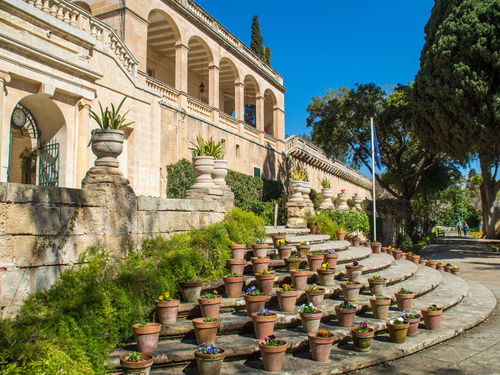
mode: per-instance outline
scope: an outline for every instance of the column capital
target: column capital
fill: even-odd
[[[175,45],[175,48],[178,49],[185,49],[187,51],[191,50],[190,49],[189,47],[184,44],[180,43],[179,43]]]
[[[88,99],[81,99],[77,104],[80,111],[86,108],[90,109],[93,101]]]
[[[242,82],[235,82],[235,87],[240,86],[244,88],[245,86],[246,85]]]
[[[255,97],[257,101],[258,100],[265,100],[265,97],[261,95],[259,95]]]
[[[209,66],[208,69],[212,69],[220,71],[221,69],[220,67],[214,64],[213,64]]]

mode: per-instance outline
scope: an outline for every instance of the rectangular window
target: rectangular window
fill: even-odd
[[[148,76],[154,78],[154,71],[153,69],[149,69],[148,67],[147,72]]]
[[[261,169],[257,167],[254,167],[254,177],[259,177],[260,179],[261,175]]]
[[[239,158],[240,149],[240,145],[236,144],[236,151],[235,149],[236,158]]]

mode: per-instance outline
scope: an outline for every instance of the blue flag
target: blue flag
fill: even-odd
[[[374,139],[374,146],[375,162],[377,166],[377,167],[380,171],[382,169],[381,165],[379,148],[377,138],[375,129],[373,129]]]

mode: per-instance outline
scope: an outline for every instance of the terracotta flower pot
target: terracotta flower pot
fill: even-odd
[[[252,313],[260,311],[264,309],[267,298],[267,294],[262,294],[259,296],[250,296],[246,294],[244,294],[245,303],[246,303],[247,316],[251,317]]]
[[[267,257],[268,245],[269,244],[253,244],[251,246],[253,250],[254,257]]]
[[[389,248],[387,250],[387,254],[388,254],[394,257],[394,251],[396,250]]]
[[[451,271],[453,268],[453,266],[445,266],[444,268],[445,272],[451,273]]]
[[[292,286],[294,289],[303,290],[305,289],[307,284],[307,280],[309,276],[309,270],[290,270],[290,273],[292,281]]]
[[[279,256],[280,259],[284,259],[289,257],[291,254],[292,250],[292,246],[290,245],[288,246],[279,246],[277,247]]]
[[[369,332],[358,332],[354,326],[352,329],[351,327],[351,333],[353,340],[354,349],[357,351],[362,352],[366,352],[370,351],[371,343],[374,336],[374,329],[372,328],[367,328]]]
[[[353,237],[351,240],[352,246],[359,246],[360,244],[360,238],[358,237]]]
[[[126,357],[128,357],[129,353],[125,353],[120,356],[120,364],[122,368],[124,374],[129,374],[133,375],[135,374],[147,375],[150,373],[150,369],[153,363],[153,355],[146,353],[139,353],[142,359],[142,362],[134,362],[126,360]]]
[[[286,235],[284,234],[279,234],[277,235],[273,235],[271,236],[273,243],[274,248],[276,248],[280,245],[278,245],[278,241],[282,240],[286,240]]]
[[[220,322],[218,318],[215,322],[204,322],[203,319],[205,318],[196,318],[192,320],[195,331],[197,341],[198,345],[204,343],[208,345],[214,344],[216,335],[219,327]]]
[[[146,323],[148,327],[139,327],[139,324],[135,324],[132,326],[134,335],[136,339],[138,351],[146,353],[151,353],[155,351],[157,346],[160,330],[161,332],[161,323]]]
[[[281,370],[288,345],[286,341],[280,340],[283,344],[279,346],[266,346],[264,341],[259,341],[259,346],[261,353],[263,364],[265,370],[271,372],[278,372]]]
[[[244,244],[237,244],[233,245],[230,245],[230,247],[232,251],[232,259],[239,260],[244,259],[246,251],[246,245]]]
[[[395,251],[393,253],[394,259],[399,260],[397,259],[401,259],[403,252],[400,250]]]
[[[322,316],[322,312],[311,314],[299,312],[301,318],[303,331],[307,333],[310,332],[314,332],[318,331]]]
[[[227,265],[230,272],[240,275],[243,275],[246,264],[247,263],[245,259],[227,259]]]
[[[276,292],[279,304],[280,310],[280,311],[285,312],[293,312],[295,308],[296,302],[298,295],[298,291],[294,290],[286,292],[285,291],[277,290]]]
[[[197,281],[191,282],[179,282],[179,284],[182,289],[183,300],[186,302],[197,302],[197,298],[201,295],[202,281],[200,280]]]
[[[383,253],[387,253],[388,247],[381,247],[380,252]]]
[[[436,267],[437,270],[440,271],[444,271],[444,269],[445,265],[443,264],[437,264]]]
[[[339,255],[338,253],[332,254],[325,252],[324,255],[324,263],[328,263],[329,265],[329,269],[331,269],[335,270],[337,263]]]
[[[411,309],[412,302],[415,296],[416,295],[412,292],[409,294],[401,294],[397,292],[395,293],[397,305],[398,310],[403,311],[403,310],[407,311]]]
[[[373,315],[375,319],[386,319],[388,315],[389,309],[392,301],[391,298],[387,297],[383,297],[383,300],[378,300],[374,297],[370,297],[370,303]]]
[[[436,330],[439,328],[441,317],[443,310],[439,307],[437,311],[429,311],[428,308],[422,308],[421,311],[424,322],[426,328],[430,330]]]
[[[372,279],[374,278],[368,278],[369,286],[371,294],[376,296],[383,295],[385,287],[386,287],[387,279],[377,280]]]
[[[266,258],[260,259],[256,257],[252,257],[251,260],[253,268],[253,270],[255,274],[266,269],[268,269],[270,261],[270,258]]]
[[[341,285],[341,289],[343,294],[344,300],[351,302],[353,302],[357,301],[362,284],[357,282],[356,282],[352,284],[347,284],[343,282],[339,285]]]
[[[312,358],[315,361],[321,362],[325,362],[329,359],[332,347],[333,342],[335,338],[332,332],[328,332],[328,337],[316,337],[317,332],[309,332],[308,337]]]
[[[296,245],[296,248],[298,253],[300,257],[305,259],[310,250],[311,246],[309,245]]]
[[[221,371],[223,362],[225,357],[226,353],[224,349],[218,348],[222,352],[218,354],[208,354],[198,353],[197,350],[194,351],[195,357],[200,375],[219,375]]]
[[[254,330],[257,339],[264,339],[273,334],[276,317],[276,313],[270,313],[270,315],[264,316],[259,316],[257,312],[251,314],[252,320],[253,320]]]
[[[419,323],[421,319],[421,316],[419,315],[415,315],[416,317],[415,319],[411,319],[405,318],[404,321],[405,323],[409,323],[409,327],[408,329],[407,336],[416,336],[418,331]]]
[[[427,265],[427,261],[425,259],[421,258],[420,257],[419,264],[423,265]]]
[[[356,316],[357,309],[355,305],[352,309],[340,309],[340,304],[335,306],[335,309],[338,322],[339,326],[344,327],[350,327],[353,325],[355,314]]]
[[[380,253],[381,251],[382,245],[377,243],[371,243],[371,248],[373,253]]]
[[[219,316],[220,307],[222,299],[222,296],[218,295],[213,299],[208,299],[204,297],[206,296],[198,297],[198,304],[199,302],[201,312],[203,317],[209,317],[218,318]]]
[[[323,254],[319,255],[315,255],[309,254],[307,256],[308,266],[309,270],[313,271],[313,272],[319,269],[320,269],[324,259],[324,255]]]
[[[306,295],[308,303],[313,303],[313,305],[317,306],[317,307],[322,305],[323,303],[324,296],[325,292],[325,288],[319,288],[319,290],[318,291],[314,291],[306,290]]]
[[[351,264],[346,264],[345,267],[347,275],[349,281],[357,281],[361,278],[363,270],[363,266],[359,265],[355,266]]]
[[[460,269],[458,268],[453,268],[451,271],[452,274],[458,276],[460,272]]]
[[[296,270],[298,269],[302,260],[300,259],[302,258],[284,258],[285,264],[287,271]]]
[[[407,333],[409,327],[409,323],[395,325],[388,322],[386,324],[388,329],[391,341],[391,342],[396,343],[404,343],[406,339]]]
[[[425,265],[431,268],[436,269],[437,265],[437,261],[435,262],[431,262],[427,261]]]
[[[244,278],[243,276],[237,277],[228,277],[224,276],[223,279],[225,286],[226,293],[228,298],[237,298],[241,297],[241,294],[244,282]]]
[[[338,241],[342,241],[345,240],[346,232],[347,231],[336,231],[336,236]]]
[[[159,320],[161,324],[166,325],[175,324],[177,316],[180,303],[180,299],[173,299],[170,301],[158,301],[160,300],[155,301],[157,315]]]
[[[274,286],[275,272],[271,272],[267,275],[260,274],[262,275],[255,274],[255,278],[257,283],[257,287],[261,293],[265,293],[268,294],[272,293],[273,287]]]
[[[414,254],[410,255],[410,259],[409,260],[415,264],[418,265],[420,261],[420,255],[412,255]]]
[[[320,284],[324,286],[330,286],[334,285],[335,271],[336,270],[329,269],[325,270],[319,269],[317,271]]]

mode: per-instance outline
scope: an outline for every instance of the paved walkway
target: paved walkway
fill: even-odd
[[[354,372],[354,374],[372,375],[385,374],[411,375],[422,374],[451,374],[455,375],[470,374],[480,375],[485,374],[500,374],[500,310],[498,304],[490,317],[486,321],[469,331],[453,339],[404,358],[377,366]],[[479,282],[488,287],[495,295],[498,301],[500,297],[500,253],[492,251],[484,242],[471,237],[446,236],[438,238],[422,252],[422,257],[440,260],[444,263],[451,263],[461,269],[461,277]]]

